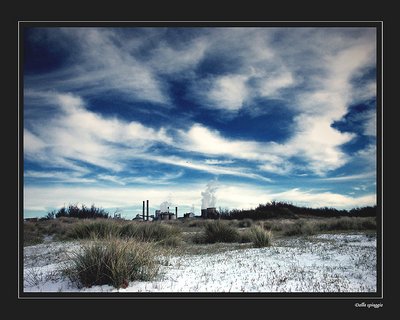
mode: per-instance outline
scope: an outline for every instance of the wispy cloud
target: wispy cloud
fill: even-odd
[[[376,177],[376,176],[375,172],[368,172],[366,173],[358,174],[342,176],[325,178],[320,178],[320,180],[329,181],[345,181],[358,180],[371,179]]]
[[[200,161],[193,160],[189,158],[182,158],[175,156],[158,156],[146,155],[145,158],[150,161],[153,161],[195,170],[202,171],[213,174],[218,175],[229,175],[233,176],[249,178],[268,182],[272,182],[272,179],[252,172],[252,171],[245,167],[227,167],[215,165],[204,164],[204,162]]]
[[[84,178],[80,172],[71,172],[45,171],[41,171],[27,170],[24,174],[24,178],[43,179],[49,181],[67,183],[93,183],[97,180],[90,178]]]

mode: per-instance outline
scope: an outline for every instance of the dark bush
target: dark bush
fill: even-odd
[[[53,215],[57,218],[64,217],[70,217],[82,219],[93,218],[109,218],[110,216],[108,212],[101,208],[98,208],[93,205],[90,208],[83,205],[79,209],[78,205],[69,205],[68,208],[64,207],[60,209],[56,212],[52,212],[48,213],[48,217]]]

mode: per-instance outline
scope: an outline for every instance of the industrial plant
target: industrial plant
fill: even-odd
[[[149,215],[149,200],[145,200],[147,201],[143,201],[142,215],[138,214],[136,216],[133,220],[138,221],[156,221],[171,220],[192,218],[196,218],[194,212],[188,212],[184,213],[182,217],[178,217],[178,209],[177,205],[171,213],[170,207],[160,206],[164,208],[155,210],[154,215]],[[207,219],[219,219],[219,213],[214,206],[209,208],[201,209],[201,214],[200,218]]]

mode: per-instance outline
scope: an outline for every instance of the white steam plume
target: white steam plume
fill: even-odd
[[[205,191],[201,193],[202,197],[202,203],[201,208],[204,209],[212,207],[215,207],[216,203],[216,198],[215,193],[218,187],[217,185],[217,181],[216,180],[212,180],[207,184],[206,189]]]
[[[165,201],[161,203],[160,206],[160,211],[163,212],[168,212],[168,207],[172,207],[172,203],[167,201]]]

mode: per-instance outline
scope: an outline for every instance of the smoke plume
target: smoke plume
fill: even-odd
[[[217,206],[216,205],[216,198],[215,193],[218,187],[217,185],[217,181],[216,180],[212,180],[207,184],[206,189],[205,191],[201,193],[202,197],[202,203],[201,208],[204,209]]]
[[[172,207],[172,203],[167,201],[165,201],[161,203],[160,206],[160,211],[163,212],[168,212],[168,207]]]

